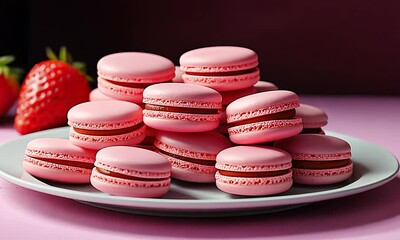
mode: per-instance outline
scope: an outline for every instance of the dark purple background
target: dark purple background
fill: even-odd
[[[14,27],[8,29],[8,39],[1,38],[0,54],[15,52],[20,59],[19,63],[28,67],[44,58],[44,47],[49,46],[56,48],[63,44],[67,45],[77,59],[87,61],[90,74],[96,75],[96,63],[100,57],[110,53],[121,51],[141,51],[161,54],[178,64],[180,55],[194,48],[216,45],[237,45],[251,48],[259,54],[262,79],[273,82],[283,89],[289,89],[301,94],[379,94],[400,95],[400,1],[392,0],[349,0],[327,1],[314,0],[298,1],[281,0],[257,1],[214,1],[210,0],[194,1],[66,1],[18,1],[10,3],[2,3],[2,10],[6,4],[10,10],[4,18]],[[18,7],[20,3],[25,4],[26,10]],[[21,14],[13,14],[13,9]]]

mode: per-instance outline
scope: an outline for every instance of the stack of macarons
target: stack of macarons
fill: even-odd
[[[229,46],[219,46],[196,49],[185,53],[180,57],[180,67],[175,67],[171,61],[161,56],[147,53],[131,52],[109,54],[98,61],[98,89],[93,90],[90,96],[91,101],[74,106],[68,113],[68,123],[71,127],[69,139],[36,139],[29,143],[26,149],[24,164],[25,170],[38,178],[66,183],[90,183],[98,190],[113,195],[136,197],[159,197],[167,193],[170,187],[171,178],[195,184],[214,183],[222,191],[235,195],[254,196],[278,194],[290,189],[293,183],[313,185],[330,184],[351,178],[352,168],[350,145],[340,139],[323,135],[322,127],[327,124],[327,115],[319,108],[299,103],[299,98],[293,91],[281,90],[274,84],[259,80],[258,55],[248,48]]]

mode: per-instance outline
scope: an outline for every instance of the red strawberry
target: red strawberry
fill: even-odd
[[[84,65],[81,63],[73,64],[70,56],[64,46],[60,50],[59,60],[49,48],[46,53],[50,59],[39,63],[34,66],[27,75],[22,85],[18,101],[17,113],[14,121],[14,125],[17,131],[23,134],[65,125],[67,122],[67,113],[69,109],[75,105],[88,100],[90,89],[88,85],[88,77],[77,68],[83,69]]]
[[[21,73],[21,70],[17,68],[13,68],[6,65],[14,61],[14,56],[4,56],[0,58],[0,118],[6,115],[7,112],[17,99],[19,90],[19,85],[18,81]]]

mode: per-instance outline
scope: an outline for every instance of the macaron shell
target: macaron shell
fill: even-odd
[[[234,101],[226,107],[227,121],[229,123],[231,123],[268,114],[271,114],[288,110],[293,109],[299,106],[299,100],[298,96],[294,93],[290,91],[282,90],[278,90],[272,91],[258,93],[243,97]]]
[[[64,160],[89,163],[94,163],[95,159],[96,151],[79,147],[72,144],[68,139],[52,138],[39,138],[32,140],[28,143],[25,151],[25,155],[35,158],[44,158],[58,160]]]
[[[247,196],[260,196],[271,195],[281,193],[287,191],[293,185],[292,175],[291,169],[287,174],[279,176],[273,177],[252,178],[238,177],[221,176],[218,171],[216,174],[216,185],[220,190],[231,194]]]
[[[143,110],[144,115],[143,120],[146,125],[158,130],[168,131],[183,132],[200,132],[209,131],[214,129],[218,127],[219,123],[219,114],[205,115],[207,114],[195,114],[177,113],[169,112],[153,111]]]
[[[142,103],[143,95],[144,88],[133,88],[117,85],[107,81],[100,77],[98,79],[98,87],[99,89],[102,93],[110,98],[118,100],[131,102],[133,103],[140,104]]]
[[[195,49],[187,52],[182,55],[180,59],[181,70],[188,72],[198,72],[202,73],[207,72],[228,72],[244,70],[255,68],[258,64],[258,57],[256,53],[252,50],[247,48],[232,46],[215,46],[209,47]]]
[[[99,101],[80,103],[69,110],[67,116],[69,125],[75,127],[93,130],[106,130],[119,129],[133,126],[141,122],[142,122],[142,109],[136,104],[123,101],[112,100],[108,101]]]
[[[295,183],[307,185],[324,185],[338,183],[344,181],[348,179],[352,176],[353,170],[353,164],[351,161],[349,164],[343,167],[338,168],[326,169],[303,169],[293,168],[293,178]]]
[[[107,147],[112,146],[118,146],[122,145],[129,146],[134,146],[144,140],[145,136],[145,131],[146,127],[144,124],[142,127],[132,132],[124,134],[107,136],[96,136],[86,135],[75,132],[73,128],[70,129],[69,138],[70,142],[75,145],[85,148],[97,150]]]
[[[112,172],[130,176],[140,178],[160,179],[170,177],[171,166],[167,159],[160,155],[152,151],[147,150],[135,147],[123,146],[115,146],[113,147],[109,147],[101,150],[97,153],[96,158],[95,166],[102,169]]]
[[[300,103],[302,104],[299,105],[301,106],[296,109],[296,117],[298,117],[302,118],[303,126],[305,128],[320,128],[327,125],[328,121],[328,117],[326,113],[321,109],[310,105]]]
[[[155,54],[139,52],[122,52],[108,55],[100,59],[97,65],[98,73],[99,76],[106,79],[121,82],[150,83],[161,82],[171,80],[175,75],[175,66],[169,59]]]
[[[232,171],[237,172],[261,172],[276,171],[288,169],[292,167],[291,161],[292,161],[290,154],[280,149],[274,147],[260,146],[236,146],[222,150],[217,156],[216,161],[217,161],[216,168],[220,170]]]
[[[269,121],[265,121],[254,123],[237,126],[228,128],[229,137],[232,142],[238,144],[255,144],[274,141],[294,136],[300,133],[302,129],[301,119],[297,118],[293,119],[277,120]]]
[[[60,164],[57,164],[37,159],[25,156],[23,163],[23,167],[25,171],[34,176],[40,178],[52,181],[64,183],[76,184],[89,183],[91,173],[91,169],[87,169],[78,167],[74,167]]]
[[[328,161],[332,160],[349,159],[351,156],[351,148],[349,144],[345,141],[341,139],[336,137],[318,134],[303,134],[278,141],[275,144],[276,147],[283,149],[287,151],[292,155],[293,159],[300,160],[309,160]]]
[[[253,72],[238,75],[220,76],[207,76],[195,75],[183,74],[182,77],[183,81],[186,83],[196,84],[204,86],[209,87],[218,91],[230,91],[248,88],[252,86],[259,81],[260,77],[260,73],[258,69],[251,71]]]
[[[160,180],[150,181],[131,180],[113,177],[105,175],[99,172],[94,168],[91,175],[90,179],[91,185],[100,191],[110,194],[118,196],[139,197],[147,198],[154,197],[159,197],[165,194],[169,191],[170,187],[170,178]]]
[[[101,92],[99,88],[95,88],[97,89],[93,89],[90,93],[89,98],[90,101],[98,101],[111,100],[115,100],[115,99],[106,95]]]
[[[171,83],[161,83],[159,84],[151,85],[144,90],[143,95],[143,103],[150,104],[179,107],[194,108],[218,109],[222,107],[221,106],[222,98],[220,94],[216,91],[207,87],[202,86],[193,84]]]
[[[256,92],[260,92],[269,91],[278,90],[278,87],[274,84],[270,82],[260,80],[260,81],[257,82],[254,86]]]

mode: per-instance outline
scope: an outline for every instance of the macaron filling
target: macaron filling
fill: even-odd
[[[112,177],[120,178],[130,180],[148,181],[154,181],[167,180],[170,178],[143,178],[127,175],[115,172],[110,171],[102,168],[96,167],[96,169],[99,173]]]
[[[265,121],[277,120],[292,119],[295,117],[295,109],[292,109],[288,110],[271,114],[267,114],[260,116],[255,117],[242,120],[235,122],[230,123],[229,126],[231,127],[243,125],[253,123]]]
[[[133,126],[128,127],[119,129],[105,130],[101,130],[85,129],[74,127],[73,126],[74,131],[80,134],[88,135],[93,136],[109,136],[125,134],[132,132],[141,128],[145,124],[142,122]]]
[[[184,113],[203,114],[218,114],[218,109],[211,109],[195,108],[175,107],[170,106],[166,106],[150,104],[145,104],[145,109],[148,110],[154,111],[173,112]]]
[[[254,68],[248,69],[236,71],[222,72],[186,72],[184,73],[188,75],[199,76],[229,76],[245,74],[251,73],[259,70],[258,69],[257,67]]]
[[[290,169],[284,169],[286,170],[281,170],[265,172],[239,172],[222,170],[218,170],[219,174],[224,176],[235,177],[246,177],[250,178],[269,177],[279,176],[281,175],[288,174],[290,171]]]
[[[316,161],[296,160],[292,160],[293,168],[306,169],[325,169],[338,168],[343,167],[350,164],[352,160],[348,159],[344,159],[344,160],[322,161]]]
[[[205,160],[192,158],[179,155],[167,152],[167,151],[162,150],[158,148],[157,147],[157,152],[180,160],[197,164],[209,166],[215,166],[215,161],[211,160]]]

